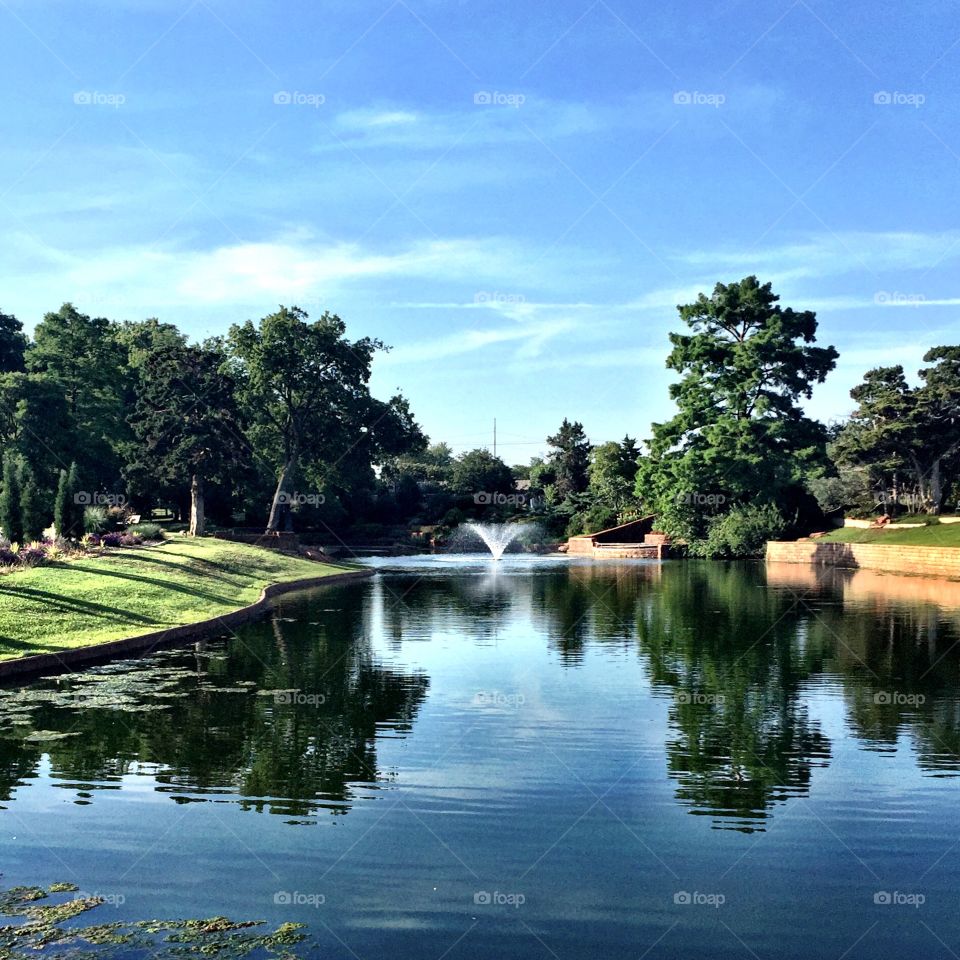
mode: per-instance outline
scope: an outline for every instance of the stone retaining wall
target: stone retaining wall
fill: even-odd
[[[960,578],[960,548],[950,547],[889,545],[873,543],[842,543],[815,541],[798,541],[794,542],[767,542],[766,561],[879,570],[895,573],[920,574],[951,578]]]

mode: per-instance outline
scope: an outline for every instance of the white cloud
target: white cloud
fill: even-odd
[[[960,257],[960,230],[927,233],[913,232],[878,232],[848,231],[819,233],[799,242],[777,246],[769,245],[754,248],[702,250],[677,254],[674,259],[701,268],[761,274],[783,281],[836,276],[859,271],[875,274],[898,270],[930,270],[941,263]]]

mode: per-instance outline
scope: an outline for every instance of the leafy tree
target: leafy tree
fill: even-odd
[[[0,441],[6,450],[12,450],[32,465],[42,486],[53,488],[60,470],[69,462],[75,448],[81,442],[81,436],[69,414],[62,384],[57,379],[46,374],[12,373],[0,374]]]
[[[294,492],[301,470],[307,472],[314,483],[322,483],[349,463],[353,477],[362,466],[371,480],[370,464],[423,444],[423,438],[405,401],[398,396],[384,403],[371,397],[368,386],[373,356],[385,346],[377,339],[347,340],[345,322],[328,311],[311,324],[307,314],[297,307],[285,307],[261,320],[258,326],[250,322],[230,328],[229,342],[242,400],[252,424],[250,435],[256,452],[275,472],[277,479],[267,525],[268,533],[279,530],[287,495]]]
[[[219,342],[212,341],[202,346],[184,346],[176,342],[160,348],[144,360],[144,375],[131,422],[140,445],[140,457],[129,469],[163,483],[189,485],[191,506],[189,532],[190,536],[202,536],[205,531],[205,486],[210,481],[225,482],[248,466],[250,457],[235,396],[234,378],[224,368],[226,357]]]
[[[25,368],[24,358],[28,343],[27,337],[22,331],[22,323],[14,316],[0,312],[0,372],[22,372]]]
[[[0,494],[0,527],[3,531],[4,536],[11,542],[23,542],[23,527],[21,509],[21,495],[18,477],[18,464],[15,456],[7,452],[3,459],[3,482]]]
[[[593,449],[588,470],[588,491],[592,499],[608,506],[618,514],[634,504],[634,490],[640,452],[633,437],[625,436],[621,442],[611,441],[601,444]]]
[[[591,446],[580,422],[570,422],[565,417],[557,433],[547,438],[547,442],[553,449],[548,458],[554,471],[553,493],[556,503],[587,490]]]
[[[679,410],[667,423],[654,424],[649,457],[641,462],[635,490],[647,509],[658,513],[658,526],[690,541],[706,539],[711,524],[740,503],[775,503],[795,516],[814,501],[802,490],[802,481],[814,465],[824,463],[826,434],[822,425],[806,417],[798,403],[836,366],[837,350],[815,346],[817,322],[814,312],[782,308],[769,283],[761,285],[754,275],[733,284],[718,283],[711,298],[701,293],[695,302],[677,308],[691,332],[669,334],[673,347],[666,364],[681,377],[669,390]]]
[[[472,498],[480,494],[493,494],[500,493],[508,495],[515,492],[514,477],[508,465],[501,459],[485,449],[478,448],[466,452],[456,459],[453,466],[451,481],[451,488],[455,495],[462,498]]]
[[[26,363],[28,371],[47,375],[61,383],[66,397],[68,410],[82,443],[76,445],[76,456],[84,467],[84,472],[101,485],[114,485],[119,477],[122,445],[130,436],[124,417],[123,376],[125,354],[117,339],[115,326],[105,318],[93,318],[79,312],[71,303],[65,303],[59,311],[47,313],[35,329],[33,345],[27,350]]]
[[[902,366],[882,367],[868,371],[862,382],[850,392],[858,407],[832,444],[831,451],[840,466],[866,470],[879,501],[886,502],[888,495],[895,505],[905,499],[912,501],[915,508],[935,514],[941,511],[948,493],[960,474],[960,346],[941,346],[928,350],[923,361],[931,365],[919,371],[921,385],[914,388],[907,383]]]

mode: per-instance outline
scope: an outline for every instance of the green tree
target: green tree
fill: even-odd
[[[18,464],[15,456],[7,452],[3,459],[3,481],[0,493],[0,526],[5,537],[12,542],[23,542],[23,527],[21,509],[21,495],[18,477]]]
[[[362,471],[372,483],[371,464],[423,445],[423,437],[402,397],[380,402],[369,394],[369,381],[374,354],[385,345],[373,338],[347,339],[345,322],[327,311],[312,324],[303,309],[282,307],[256,324],[249,322],[231,327],[229,345],[245,409],[251,422],[250,438],[259,457],[275,471],[276,485],[269,512],[267,532],[278,531],[288,498],[303,472],[317,485],[340,476],[357,477]]]
[[[0,312],[0,372],[22,372],[25,368],[24,358],[28,343],[27,337],[22,331],[22,323],[14,316]]]
[[[906,500],[913,508],[935,514],[942,510],[947,496],[960,474],[960,346],[939,346],[928,351],[923,358],[929,366],[919,371],[921,383],[916,389],[907,383],[902,366],[882,367],[868,371],[862,382],[850,392],[858,407],[832,444],[831,451],[840,466],[866,469],[880,501],[892,500],[894,505]]]
[[[565,417],[557,433],[547,438],[547,443],[553,448],[548,458],[553,468],[554,478],[553,484],[555,501],[559,502],[586,491],[588,484],[591,446],[580,422],[570,422]]]
[[[185,346],[176,342],[160,348],[145,359],[141,387],[131,421],[139,444],[139,457],[129,468],[131,472],[149,477],[161,484],[189,485],[191,506],[189,532],[190,536],[202,536],[205,531],[205,490],[207,482],[228,480],[249,466],[250,454],[245,438],[232,375],[225,368],[226,358],[220,343],[212,341],[202,346]]]
[[[77,503],[77,495],[79,491],[78,465],[74,462],[70,466],[69,470],[60,470],[55,501],[54,518],[54,525],[58,536],[67,537],[74,537],[82,533],[83,510]]]
[[[611,441],[599,445],[592,450],[588,472],[588,491],[592,500],[606,505],[619,514],[635,504],[634,488],[640,453],[633,438],[626,436],[621,442]]]
[[[62,383],[69,414],[74,424],[78,440],[75,453],[86,474],[97,483],[110,487],[119,480],[122,447],[131,437],[124,418],[124,374],[126,355],[118,341],[116,327],[106,318],[93,318],[80,312],[68,302],[56,312],[47,313],[34,331],[34,342],[27,352],[26,363],[28,371],[45,375]]]
[[[20,468],[19,484],[20,490],[20,509],[23,538],[25,542],[40,540],[49,518],[45,504],[46,499],[38,484],[35,473],[29,463],[22,462]]]
[[[515,492],[514,477],[508,465],[501,459],[485,449],[479,448],[464,453],[454,461],[451,480],[452,493],[461,498],[469,498],[482,505],[484,501],[475,499],[490,494],[502,494],[509,495]]]
[[[837,350],[815,346],[817,322],[814,312],[782,308],[769,283],[761,285],[753,275],[733,284],[718,283],[711,298],[701,293],[695,302],[677,308],[691,332],[669,334],[673,347],[666,364],[681,377],[669,390],[679,410],[669,422],[654,424],[649,457],[640,462],[635,490],[647,509],[658,514],[658,526],[689,541],[706,540],[711,523],[741,503],[775,503],[796,520],[799,510],[814,500],[803,492],[802,481],[816,464],[824,464],[826,435],[822,425],[805,416],[799,403],[836,366]]]
[[[32,465],[42,486],[53,489],[60,470],[69,462],[82,437],[69,413],[62,383],[48,374],[28,374],[20,372],[0,374],[0,442],[5,450],[12,450]]]

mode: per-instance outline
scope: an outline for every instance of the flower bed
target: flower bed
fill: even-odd
[[[4,540],[0,540],[0,574],[9,573],[41,565],[50,561],[64,561],[102,552],[106,549],[113,549],[141,545],[147,541],[145,537],[137,533],[125,532],[111,532],[100,534],[86,534],[79,542],[60,538],[48,538],[22,545],[12,544]]]

